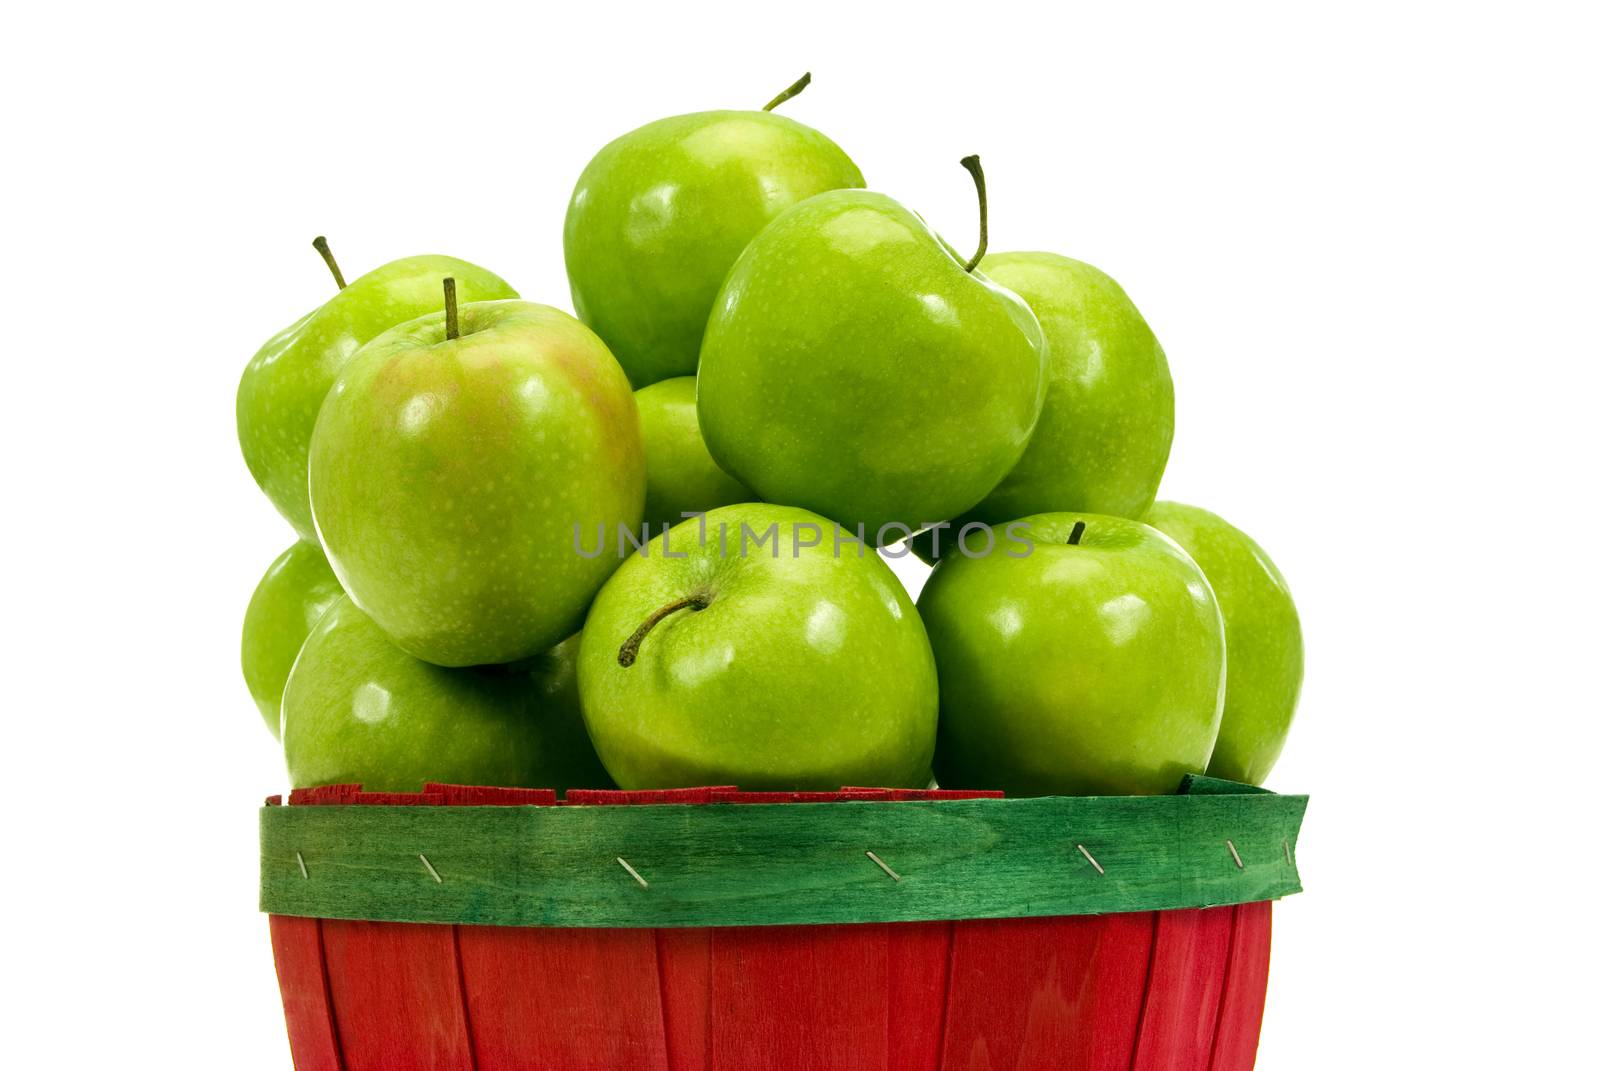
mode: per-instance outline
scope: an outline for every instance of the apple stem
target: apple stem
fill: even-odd
[[[639,648],[646,637],[661,621],[672,614],[687,608],[691,608],[698,612],[709,606],[712,600],[710,595],[705,593],[697,594],[668,603],[651,614],[620,647],[617,661],[619,665],[625,668],[634,664]]]
[[[963,158],[960,163],[972,176],[976,187],[979,211],[979,242],[977,250],[965,266],[965,270],[970,273],[974,270],[986,252],[988,240],[987,223],[987,198],[985,178],[978,155],[974,154]]]
[[[811,82],[812,74],[808,71],[764,106],[763,111],[771,111],[788,100],[802,92]]]
[[[1067,540],[1068,545],[1078,545],[1086,527],[1085,521],[1079,520],[1074,525]]]
[[[456,293],[456,284],[453,277],[445,277],[443,282],[446,334],[446,339],[453,340],[459,337],[458,315]]]
[[[329,246],[327,239],[319,235],[313,241],[313,246],[320,255],[331,272],[340,290],[346,288],[346,282]]]

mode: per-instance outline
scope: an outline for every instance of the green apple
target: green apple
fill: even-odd
[[[1283,575],[1255,541],[1223,519],[1201,508],[1170,502],[1156,502],[1145,519],[1186,549],[1204,572],[1220,603],[1227,640],[1227,687],[1221,730],[1207,772],[1214,776],[1257,785],[1264,781],[1280,754],[1294,716],[1303,677],[1303,642],[1298,614]]]
[[[285,684],[297,654],[314,625],[343,592],[318,544],[301,540],[280,555],[262,577],[251,597],[244,620],[241,644],[241,662],[246,684],[272,736],[279,737],[281,701]]]
[[[611,786],[584,731],[575,685],[576,636],[533,661],[510,666],[448,669],[413,658],[391,644],[378,627],[347,598],[341,598],[311,632],[288,680],[283,703],[283,745],[293,787],[359,783],[371,791],[418,791],[426,781],[455,784],[555,788]]]
[[[587,618],[578,669],[584,717],[603,764],[620,786],[631,789],[734,783],[747,789],[836,789],[844,785],[925,787],[937,728],[937,683],[926,634],[909,597],[881,558],[858,543],[836,542],[834,523],[802,509],[762,504],[725,506],[670,530],[623,563],[599,594]]]
[[[964,262],[917,215],[881,193],[835,190],[789,208],[753,240],[730,272],[707,325],[698,380],[699,421],[711,454],[724,469],[767,500],[802,506],[864,531],[873,544],[888,543],[970,509],[988,494],[1020,459],[1040,414],[1044,393],[1045,343],[1037,320],[1022,300]]]
[[[705,446],[695,407],[695,377],[675,377],[639,390],[635,395],[639,411],[646,461],[646,491],[644,519],[652,536],[684,521],[684,513],[708,511],[719,506],[752,501],[757,496],[718,467]]]
[[[444,666],[513,662],[544,650],[579,629],[586,607],[619,560],[613,553],[579,554],[579,532],[638,530],[644,499],[644,457],[635,402],[624,373],[594,333],[557,308],[519,301],[497,301],[452,307],[392,329],[366,345],[341,373],[327,398],[312,438],[308,477],[315,521],[331,565],[348,593],[405,652]]]
[[[807,84],[809,75],[762,110],[723,110],[681,115],[652,122],[612,141],[596,154],[577,181],[566,216],[564,238],[566,265],[577,315],[604,339],[636,386],[694,373],[708,313],[727,272],[751,238],[784,209],[818,192],[865,185],[859,169],[832,140],[812,129],[770,110]]]
[[[304,540],[316,540],[306,486],[309,442],[319,410],[336,376],[360,346],[389,328],[438,308],[441,282],[447,275],[456,279],[461,301],[516,298],[517,292],[489,271],[452,257],[429,255],[410,257],[388,263],[346,285],[323,239],[314,242],[327,260],[340,290],[328,301],[270,339],[246,366],[236,396],[237,433],[248,468],[263,491]]]
[[[1009,795],[1159,794],[1176,790],[1184,774],[1204,772],[1218,734],[1224,693],[1225,649],[1222,614],[1200,568],[1173,541],[1140,522],[1100,515],[1051,513],[1014,521],[982,557],[946,553],[935,568],[918,602],[937,661],[940,690],[939,743],[934,767],[944,788],[1001,788]]]
[[[1088,264],[1044,251],[988,254],[979,266],[992,280],[1020,295],[1038,317],[1048,346],[1046,399],[1039,423],[1019,463],[971,513],[973,518],[992,524],[1038,513],[1062,511],[1103,514],[1139,519],[1153,502],[1168,459],[1174,428],[1173,388],[1165,353],[1138,310],[1115,280]]]
[[[1164,351],[1136,307],[1115,280],[1088,264],[1045,251],[987,254],[978,266],[994,281],[1021,296],[1038,317],[1047,343],[1047,392],[1039,422],[1020,460],[992,492],[951,527],[975,521],[992,525],[1037,513],[1067,510],[1140,519],[1153,502],[1168,459],[1174,428],[1174,390]],[[913,547],[924,560],[933,561],[931,534],[923,533]],[[951,542],[941,538],[941,550]]]

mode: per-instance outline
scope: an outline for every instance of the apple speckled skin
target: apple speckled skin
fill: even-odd
[[[579,682],[585,720],[604,765],[621,787],[631,789],[729,784],[752,790],[837,789],[844,785],[923,787],[928,783],[937,719],[937,684],[932,654],[914,606],[895,576],[875,553],[843,544],[835,557],[831,521],[801,509],[742,503],[712,511],[701,521],[687,521],[627,560],[604,587],[589,613],[579,658]],[[619,666],[618,651],[646,618],[666,604],[699,594],[711,600],[704,609],[685,608],[662,619],[643,640],[633,665]],[[776,523],[776,542],[753,546]],[[820,537],[820,545],[793,550],[797,535],[803,544]]]
[[[865,185],[859,169],[837,145],[821,133],[784,116],[763,111],[722,110],[682,115],[654,121],[608,143],[586,166],[571,197],[564,228],[565,261],[576,313],[606,341],[636,387],[695,372],[706,319],[726,273],[749,241],[785,208],[822,191]]]
[[[374,623],[346,597],[337,602],[310,633],[285,690],[283,741],[288,771],[294,788],[357,782],[370,791],[419,791],[424,782],[542,788],[611,787],[584,730],[576,693],[573,661],[579,648],[576,636],[531,661],[511,666],[451,669],[416,660],[392,645]]]
[[[446,339],[443,313],[421,318],[374,339],[344,369],[325,403],[311,443],[310,488],[317,528],[331,565],[348,593],[405,652],[443,666],[504,663],[532,656],[577,631],[589,602],[619,561],[613,553],[583,556],[576,550],[575,525],[592,542],[598,525],[613,545],[618,526],[636,531],[642,516],[645,466],[636,406],[626,378],[600,339],[570,315],[550,307],[516,300],[461,306],[459,339]]]
[[[1169,455],[1174,429],[1174,391],[1165,353],[1140,313],[1116,281],[1088,264],[1049,252],[990,253],[979,266],[991,279],[1020,295],[1038,317],[1048,344],[1046,401],[1034,434],[1017,465],[969,515],[991,524],[1042,512],[1083,512],[1139,519],[1154,501]]]
[[[697,418],[694,377],[675,377],[639,390],[635,395],[639,411],[646,458],[646,496],[644,517],[652,537],[684,521],[684,512],[706,512],[720,506],[757,500],[753,492],[719,468],[705,446]]]
[[[863,523],[870,541],[891,521],[915,529],[959,515],[982,500],[1020,459],[1040,414],[1044,396],[1045,342],[1037,320],[1021,299],[965,265],[919,217],[883,194],[838,190],[811,198],[786,212],[752,241],[729,274],[707,325],[699,374],[699,416],[706,443],[720,465],[766,500],[803,506],[854,528]],[[882,537],[889,544],[908,534],[902,531]]]
[[[1175,542],[1140,522],[1098,515],[1055,513],[1024,518],[1033,550],[1024,556],[1025,542],[1002,539],[986,558],[944,554],[917,602],[937,660],[941,700],[936,772],[943,788],[997,788],[1015,796],[1160,794],[1176,791],[1184,774],[1204,772],[1217,737],[1224,695],[1225,645],[1221,611],[1199,567]],[[1077,521],[1086,524],[1079,544],[1067,543]]]
[[[1167,462],[1174,433],[1174,392],[1165,354],[1140,313],[1116,281],[1088,264],[1045,251],[987,254],[979,266],[991,279],[1018,294],[1037,315],[1047,342],[1047,392],[1040,419],[1019,462],[984,500],[956,520],[938,542],[942,552],[964,524],[978,521],[995,527],[1021,516],[1054,511],[1084,512],[1140,519],[1153,503]],[[934,562],[932,533],[922,533],[911,547],[925,562]]]
[[[1145,521],[1165,533],[1185,549],[1202,569],[1216,594],[1224,619],[1228,658],[1226,695],[1221,730],[1207,771],[1210,775],[1259,786],[1266,779],[1282,750],[1294,716],[1303,677],[1303,640],[1297,611],[1285,579],[1271,559],[1253,539],[1218,516],[1200,508],[1172,502],[1156,502]]]
[[[339,372],[362,345],[388,329],[442,307],[442,279],[455,277],[459,301],[476,301],[518,297],[516,291],[492,272],[448,256],[424,255],[395,260],[352,281],[321,306],[269,340],[249,362],[240,381],[236,398],[237,433],[247,466],[263,492],[303,539],[316,541],[306,480],[310,439],[321,405]]]
[[[301,540],[289,548],[271,564],[254,591],[246,611],[241,638],[241,664],[246,683],[264,721],[275,738],[280,735],[281,699],[292,666],[310,630],[343,592],[318,544]]]

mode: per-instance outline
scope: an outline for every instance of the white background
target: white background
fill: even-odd
[[[237,627],[254,582],[292,534],[254,487],[234,444],[233,388],[258,343],[331,293],[308,239],[327,232],[349,276],[401,255],[444,251],[492,267],[531,298],[566,306],[560,227],[570,183],[601,143],[651,118],[700,108],[759,106],[806,68],[817,80],[785,113],[827,131],[852,153],[873,185],[919,209],[961,249],[976,240],[970,181],[957,159],[981,151],[990,177],[993,249],[1048,248],[1094,262],[1124,283],[1166,346],[1178,389],[1178,433],[1163,495],[1211,507],[1256,535],[1291,579],[1305,622],[1309,663],[1299,723],[1271,786],[1313,795],[1299,853],[1307,891],[1280,906],[1260,1067],[1268,1071],[1364,1067],[1570,1068],[1591,1060],[1595,697],[1595,303],[1600,292],[1594,24],[1548,5],[1125,6],[970,4],[947,13],[808,3],[652,6],[640,12],[519,4],[23,5],[6,16],[0,403],[3,448],[6,809],[0,847],[0,979],[8,1067],[287,1067],[288,1057],[264,920],[255,913],[255,807],[284,775],[237,671]]]

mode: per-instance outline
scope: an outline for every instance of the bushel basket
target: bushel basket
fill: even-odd
[[[419,794],[362,793],[356,785],[299,791],[261,810],[261,908],[267,912],[295,1066],[302,1071],[614,1071],[1110,1071],[1247,1071],[1253,1064],[1266,990],[1272,899],[1300,890],[1294,848],[1307,799],[1192,777],[1178,796],[1003,799],[987,793],[861,789],[830,793],[748,793],[725,788],[640,792],[522,790],[429,785]]]

